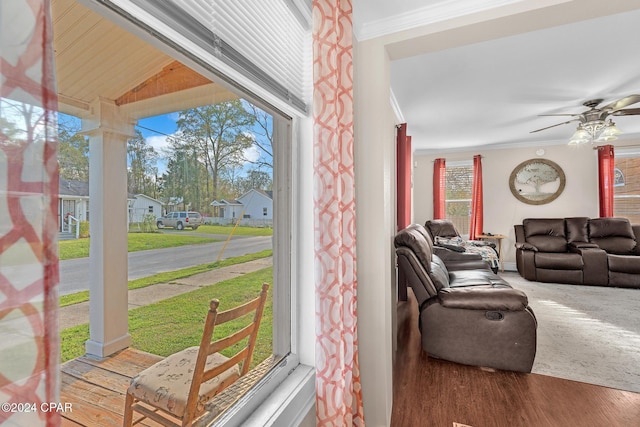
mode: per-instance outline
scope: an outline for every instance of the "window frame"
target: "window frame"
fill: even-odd
[[[466,167],[471,167],[471,176],[473,179],[473,160],[471,159],[469,160],[446,161],[445,166],[445,178],[447,175],[447,171],[450,169]],[[445,210],[446,218],[450,220],[448,213],[448,203],[453,202],[468,202],[469,206],[469,213],[468,215],[469,221],[471,216],[471,205],[472,201],[471,197],[472,187],[469,190],[470,195],[470,199],[447,199],[445,190]],[[469,229],[465,230],[459,229],[460,235],[468,238],[469,234]],[[445,187],[449,184],[445,181]]]
[[[623,176],[624,180],[623,184],[614,185],[614,216],[629,219],[631,223],[638,223],[635,219],[621,212],[618,202],[624,200],[638,199],[640,204],[640,172],[637,176],[621,170],[618,166],[618,159],[636,159],[640,164],[640,148],[636,147],[620,147],[616,149],[614,160],[614,169],[620,172]],[[633,185],[634,181],[638,182],[638,194],[615,194],[620,189],[624,189],[628,184]]]
[[[274,255],[277,251],[283,255],[274,258],[274,282],[284,290],[273,294],[273,308],[274,324],[287,323],[287,333],[274,327],[273,354],[288,346],[289,351],[269,373],[213,422],[207,421],[207,425],[222,426],[258,425],[262,426],[297,425],[309,414],[315,403],[315,372],[312,366],[314,349],[308,337],[313,335],[313,298],[303,294],[300,272],[313,265],[307,259],[314,246],[301,240],[303,236],[308,236],[309,222],[305,206],[310,192],[300,190],[302,180],[309,187],[308,177],[302,173],[306,170],[300,163],[309,162],[307,150],[300,151],[299,143],[311,144],[311,131],[309,117],[247,78],[236,74],[234,70],[210,55],[198,45],[200,41],[189,39],[129,0],[76,0],[193,69],[272,115],[274,120],[274,140],[278,141],[274,149],[274,193],[277,189],[273,204],[274,220]],[[301,350],[304,354],[305,364],[301,363]],[[302,314],[311,312],[310,318]],[[276,230],[288,230],[285,234]]]

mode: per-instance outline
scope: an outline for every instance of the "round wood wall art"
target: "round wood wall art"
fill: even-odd
[[[539,205],[548,203],[554,200],[561,194],[564,189],[566,181],[565,175],[561,167],[552,161],[537,158],[524,161],[514,168],[510,176],[509,181],[510,190],[516,198],[524,203],[535,205]]]

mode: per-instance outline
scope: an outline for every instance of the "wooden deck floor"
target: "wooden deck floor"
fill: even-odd
[[[122,426],[124,410],[125,395],[131,378],[143,370],[159,361],[162,357],[129,348],[107,358],[100,360],[85,356],[64,363],[61,368],[61,393],[60,402],[72,403],[72,411],[64,413],[61,425],[71,427],[83,426],[90,427],[101,427]],[[278,361],[272,356],[261,363],[240,380],[218,395],[210,404],[212,417],[214,417],[235,401],[242,393],[253,385],[267,371]],[[160,425],[149,420],[143,420],[137,426],[156,427]],[[141,417],[136,413],[134,421]]]
[[[489,371],[430,358],[421,350],[417,302],[409,289],[409,300],[398,304],[398,347],[394,369],[394,397],[391,423],[393,427],[435,426],[512,427],[518,426],[553,427],[577,426],[586,427],[618,427],[640,426],[640,394],[603,387],[541,375],[499,371]]]
[[[64,363],[61,368],[61,402],[70,402],[73,406],[73,410],[63,414],[62,426],[122,426],[124,407],[124,397],[131,378],[146,368],[161,360],[161,357],[133,349],[127,349],[111,357],[99,360],[84,356]],[[141,423],[140,426],[156,426],[157,424]]]

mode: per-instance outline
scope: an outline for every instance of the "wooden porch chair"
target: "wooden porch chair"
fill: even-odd
[[[264,282],[260,295],[251,301],[235,308],[218,313],[219,300],[211,299],[210,306],[205,322],[203,335],[200,346],[191,347],[176,353],[148,368],[132,379],[126,395],[125,410],[123,426],[128,427],[132,426],[133,412],[138,412],[143,415],[136,423],[148,418],[166,426],[189,426],[204,413],[204,405],[219,393],[249,371],[258,331],[266,300],[269,285]],[[232,333],[228,336],[212,342],[214,327],[246,315],[254,311],[253,319],[250,324]],[[246,345],[230,358],[219,353],[248,337]]]

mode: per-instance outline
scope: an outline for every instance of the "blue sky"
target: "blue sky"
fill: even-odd
[[[179,117],[179,112],[174,112],[166,114],[142,119],[138,120],[136,129],[140,130],[146,142],[154,148],[159,156],[156,166],[158,169],[158,174],[163,174],[166,170],[165,149],[168,145],[167,138],[175,134],[177,130],[177,121]],[[59,113],[59,122],[65,122],[70,121],[74,123],[77,128],[80,129],[80,121],[78,118]],[[254,149],[250,149],[245,154],[248,159],[256,160],[258,156]]]
[[[141,132],[147,143],[151,145],[159,154],[163,155],[163,150],[167,145],[167,135],[172,135],[177,131],[177,127],[176,123],[178,119],[179,113],[172,113],[138,120],[138,125],[137,127]]]

